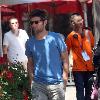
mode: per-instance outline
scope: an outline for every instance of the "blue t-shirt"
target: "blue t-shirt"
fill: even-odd
[[[58,33],[52,32],[48,32],[48,34],[44,39],[40,40],[38,40],[33,36],[27,41],[26,46],[26,53],[27,57],[31,57],[33,58],[34,66],[34,81],[41,83],[48,84],[55,84],[59,83],[63,81],[62,79],[62,75],[63,71],[61,57],[60,58],[61,53],[66,51],[66,46],[60,34]]]

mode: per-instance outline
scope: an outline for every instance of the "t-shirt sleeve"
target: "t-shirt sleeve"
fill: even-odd
[[[68,35],[66,39],[66,43],[68,52],[69,54],[71,47],[72,49],[72,36],[70,35]]]
[[[8,46],[9,44],[9,40],[7,35],[5,33],[3,41],[3,45],[4,45]]]
[[[24,30],[23,30],[25,34],[24,33],[24,38],[26,42],[29,38],[29,37],[26,31]]]
[[[59,33],[57,40],[57,42],[58,48],[61,53],[66,51],[67,46],[62,38],[60,34]]]
[[[25,55],[28,57],[32,57],[32,52],[30,48],[29,41],[30,40],[28,40],[25,45],[26,50],[25,51]]]

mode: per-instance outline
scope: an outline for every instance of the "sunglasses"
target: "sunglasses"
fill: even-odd
[[[35,21],[30,21],[31,26],[33,24],[37,24],[41,22],[43,20],[39,20]]]

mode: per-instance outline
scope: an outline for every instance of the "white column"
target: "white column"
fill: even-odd
[[[84,19],[85,27],[88,27],[87,14],[87,4],[85,3],[89,0],[79,0],[80,4],[81,2],[82,10],[84,15]]]
[[[4,56],[3,55],[2,48],[2,34],[1,21],[1,7],[3,6],[0,6],[0,57]]]
[[[82,2],[81,4],[84,16],[84,19],[85,27],[88,27],[88,23],[87,16],[87,6],[86,2]]]
[[[98,0],[94,0],[93,3],[93,9],[92,9],[93,11],[93,15],[94,27],[95,41],[95,46],[97,46],[97,44],[100,38],[100,1]]]

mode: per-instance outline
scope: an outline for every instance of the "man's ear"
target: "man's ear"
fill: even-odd
[[[73,27],[75,24],[73,21],[72,23]]]
[[[46,26],[48,21],[46,20],[45,20],[45,22],[44,20],[45,24]]]

